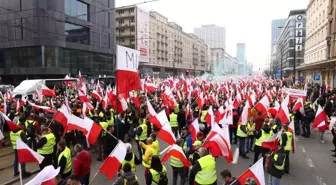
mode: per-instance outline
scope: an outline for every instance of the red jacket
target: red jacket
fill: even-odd
[[[82,152],[78,153],[74,160],[73,165],[74,163],[73,173],[79,176],[83,176],[88,174],[90,171],[91,160],[92,161],[91,155],[88,151],[84,150]]]

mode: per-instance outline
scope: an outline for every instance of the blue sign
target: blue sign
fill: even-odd
[[[281,70],[279,69],[277,69],[276,73],[276,77],[274,78],[279,79],[281,78]]]
[[[320,81],[320,75],[316,74],[314,76],[314,81]]]

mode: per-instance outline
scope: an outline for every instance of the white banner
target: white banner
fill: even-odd
[[[138,7],[137,8],[137,45],[136,49],[140,51],[140,61],[148,63],[149,61],[149,18],[149,13],[146,11]]]
[[[307,91],[305,90],[298,89],[284,88],[284,91],[288,94],[293,97],[306,97]]]
[[[116,69],[119,70],[124,70],[136,72],[138,71],[139,62],[140,56],[140,52],[136,50],[118,45],[117,46],[117,54]]]

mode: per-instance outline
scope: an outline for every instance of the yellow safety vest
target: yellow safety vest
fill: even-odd
[[[28,128],[29,125],[34,125],[35,121],[33,120],[26,120],[25,124],[25,128]]]
[[[272,127],[272,131],[275,135],[276,133],[274,131],[275,129],[276,131],[278,127],[275,123]]]
[[[285,163],[286,155],[284,155],[285,157],[283,161],[281,166],[277,165],[274,164],[275,168],[281,171],[283,171],[285,166]],[[277,161],[278,159],[278,154],[275,154],[274,157],[274,161]]]
[[[255,125],[257,124],[253,123],[251,124],[252,123],[248,122],[247,127],[247,133],[249,136],[253,136],[254,134],[253,130],[255,130]]]
[[[112,125],[113,127],[114,123],[114,119],[111,115],[111,119],[108,119],[107,121],[108,125]]]
[[[12,145],[13,149],[17,149],[16,140],[18,136],[21,140],[21,133],[24,131],[20,130],[15,133],[12,131],[10,133],[10,138]]]
[[[42,155],[46,155],[51,154],[54,152],[54,145],[56,144],[55,137],[53,133],[50,133],[45,135],[41,138],[45,138],[44,137],[47,139],[47,143],[43,145],[43,147],[37,150],[37,153]]]
[[[126,179],[124,179],[124,185],[127,185],[128,180]],[[135,174],[135,179],[137,182],[138,178]]]
[[[142,165],[147,168],[150,168],[151,166],[151,156],[148,161],[149,162],[147,162],[143,160],[142,161]],[[145,150],[151,150],[152,152],[152,157],[154,153],[155,152],[153,148],[151,147],[149,147]]]
[[[98,116],[103,118],[104,117],[104,113],[102,112],[101,112],[98,114],[100,115]]]
[[[143,141],[147,139],[148,138],[147,131],[147,125],[146,124],[142,124],[137,127],[142,129],[141,135],[140,136],[136,135],[136,140],[141,141]]]
[[[170,119],[170,123],[171,127],[178,127],[177,116],[175,113],[171,113],[169,117]]]
[[[131,165],[133,173],[134,172],[136,172],[135,157],[133,153],[132,155],[132,159],[130,161],[124,160],[123,159],[122,166],[122,170],[124,166],[127,162],[128,163]]]
[[[272,132],[268,133],[267,134],[264,130],[260,130],[262,131],[261,137],[258,139],[256,139],[255,144],[257,146],[262,146],[262,142],[266,140],[272,136]]]
[[[127,117],[127,121],[129,124],[133,124],[132,123],[131,117],[132,113],[129,113]]]
[[[217,179],[216,172],[216,165],[215,158],[210,155],[206,155],[198,160],[202,170],[197,173],[196,176],[195,181],[199,184],[210,184],[214,183]]]
[[[237,136],[239,137],[243,137],[243,138],[248,136],[246,133],[241,130],[241,125],[238,125],[237,132]]]
[[[100,125],[103,129],[103,136],[106,136],[107,126],[108,128],[108,123],[106,122],[101,122],[99,123]]]
[[[152,143],[157,147],[152,149],[154,150],[154,154],[152,155],[156,155],[159,156],[160,154],[160,145],[158,140],[156,140]]]
[[[91,110],[87,113],[90,115],[88,116],[92,118],[94,115]]]
[[[291,121],[294,120],[295,116],[294,114],[290,113],[290,119]]]
[[[165,166],[162,165],[162,170],[159,174],[159,172],[156,171],[152,169],[150,169],[150,173],[152,174],[152,181],[156,183],[158,183],[158,182],[160,178],[160,174],[161,173],[162,174],[166,174],[166,170]]]
[[[177,158],[173,156],[170,157],[170,162],[171,166],[178,168],[180,168],[184,167],[184,165],[179,158]]]
[[[293,136],[291,132],[287,131],[288,132],[284,132],[287,136],[287,140],[286,144],[284,148],[285,151],[291,151],[292,149],[292,144]],[[280,145],[282,145],[282,136],[280,139]]]
[[[204,119],[208,111],[207,110],[203,110],[201,116],[201,121],[202,123],[206,122]]]
[[[63,174],[69,173],[72,169],[71,153],[70,149],[67,147],[66,146],[63,152],[59,154],[58,161],[58,166],[60,165],[60,161],[63,156],[66,158],[66,164],[65,168],[63,172]]]

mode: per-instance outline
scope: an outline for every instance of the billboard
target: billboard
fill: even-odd
[[[116,69],[119,70],[129,71],[136,72],[138,71],[139,61],[140,55],[139,51],[129,48],[123,46],[117,45],[117,58]]]
[[[137,41],[136,39],[137,45],[137,50],[140,51],[140,62],[143,62],[148,63],[149,61],[149,12],[145,10],[138,7],[137,8]]]

